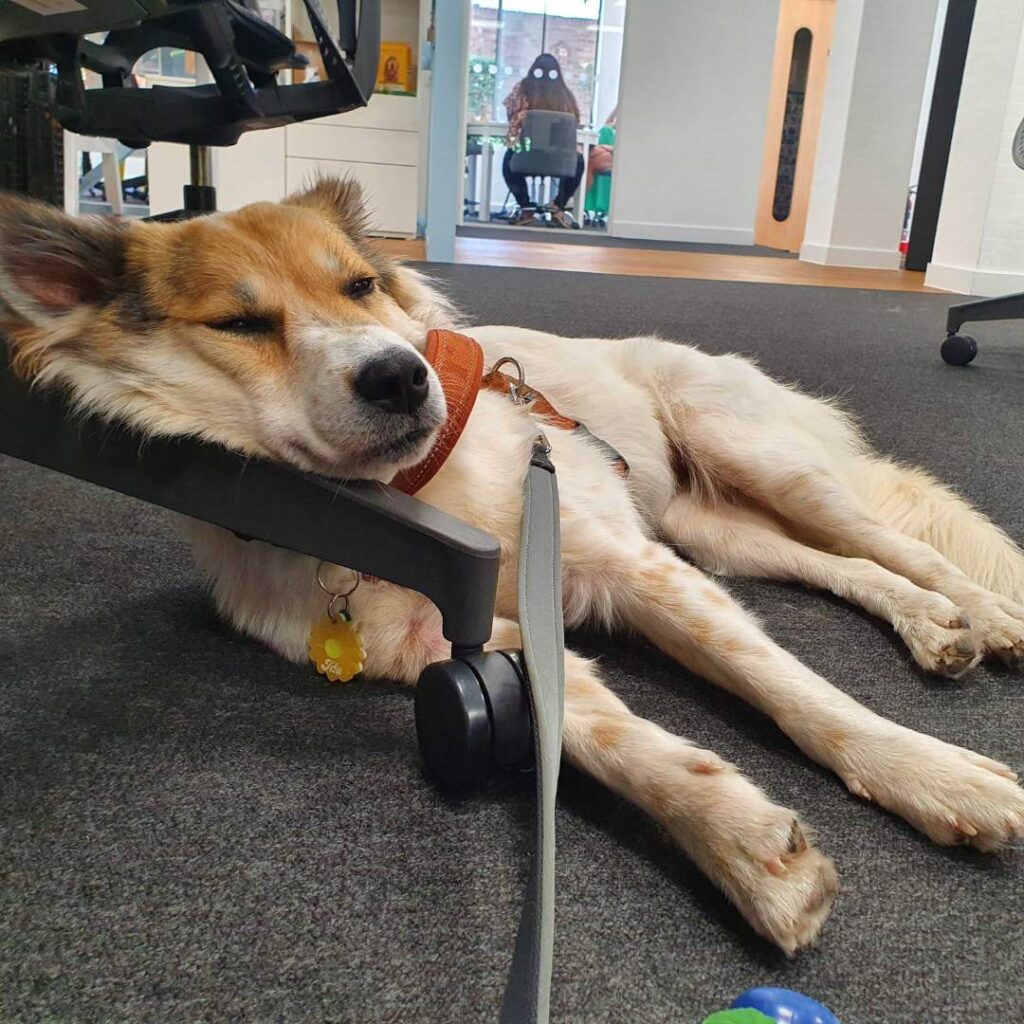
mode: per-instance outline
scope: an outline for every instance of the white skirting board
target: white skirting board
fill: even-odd
[[[889,270],[900,269],[901,261],[899,250],[895,247],[891,250],[853,247],[829,246],[805,241],[801,247],[799,257],[802,261],[824,265],[869,269],[885,269]]]
[[[747,229],[701,225],[624,221],[615,218],[613,213],[608,230],[609,236],[632,239],[746,246],[754,245],[754,233],[752,227]]]
[[[931,262],[928,266],[925,279],[925,286],[961,294],[988,297],[1024,292],[1024,272],[987,271],[982,269]]]

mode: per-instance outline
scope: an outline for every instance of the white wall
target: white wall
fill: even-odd
[[[778,0],[629,0],[626,15],[611,212],[610,234],[624,237],[738,244],[752,244],[779,6]]]
[[[861,267],[898,268],[900,261],[898,248],[932,46],[937,0],[839,0],[805,235],[800,257],[811,262]]]
[[[985,0],[977,6],[971,36],[932,259],[925,280],[929,286],[971,294],[992,295],[1024,290],[1024,172],[1015,166],[1009,153],[1013,134],[1024,115],[1024,0]]]

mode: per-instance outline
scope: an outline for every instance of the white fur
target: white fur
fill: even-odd
[[[882,474],[925,490],[942,515],[957,514],[973,538],[999,537],[1018,576],[1024,568],[1020,551],[978,514],[919,474],[909,475],[869,453],[856,428],[837,408],[782,386],[739,357],[718,357],[651,339],[568,339],[508,326],[474,329],[490,364],[503,354],[518,358],[534,386],[624,453],[632,469],[624,483],[598,448],[574,435],[550,429],[562,507],[564,605],[567,623],[636,629],[686,664],[765,710],[813,758],[835,770],[855,793],[901,814],[939,842],[968,842],[987,850],[1024,831],[1024,797],[1004,766],[885,721],[844,695],[772,643],[721,588],[656,543],[663,537],[715,571],[798,579],[833,591],[891,621],[925,669],[960,675],[990,650],[1014,660],[1024,648],[1024,611],[972,583],[936,552],[887,527],[877,482]],[[731,767],[635,717],[599,683],[595,667],[569,654],[567,662],[566,756],[654,814],[734,900],[754,927],[790,952],[813,940],[830,907],[836,884],[832,866],[806,842],[796,816],[773,805]],[[495,395],[484,393],[449,461],[419,497],[496,535],[504,553],[498,599],[497,642],[517,644],[515,575],[522,481],[534,427],[527,414]],[[303,658],[310,620],[323,612],[308,558],[282,572],[287,556],[204,530],[196,551],[226,615],[289,657]],[[445,654],[438,616],[426,600],[387,584],[363,584],[352,603],[369,651],[368,673],[413,681],[425,664]],[[986,546],[961,545],[982,555],[970,569],[987,574]],[[870,523],[890,547],[864,546]],[[673,468],[676,454],[687,471],[681,486]],[[779,517],[798,528],[799,538],[787,534]]]
[[[720,585],[673,551],[712,571],[797,580],[832,591],[890,622],[925,670],[958,677],[990,654],[1020,668],[1024,655],[1024,557],[1017,546],[978,512],[922,472],[905,469],[872,454],[854,423],[839,408],[772,380],[747,360],[649,339],[566,338],[510,327],[474,328],[490,364],[502,355],[518,358],[533,386],[624,454],[632,470],[624,481],[603,451],[581,436],[548,427],[560,487],[565,621],[640,632],[676,659],[764,711],[812,758],[836,772],[852,792],[901,815],[936,841],[994,849],[1024,834],[1024,796],[1008,768],[977,754],[886,721],[848,697],[773,643]],[[74,310],[45,324],[44,336],[22,329],[19,345],[33,345],[39,381],[64,383],[82,405],[157,433],[189,433],[310,468],[389,481],[401,463],[360,455],[389,424],[363,407],[347,382],[364,359],[390,345],[422,347],[427,328],[451,322],[452,310],[421,275],[404,268],[380,323],[329,324],[309,310],[289,337],[286,375],[250,380],[217,373],[190,348],[187,334],[164,328],[158,343],[121,348],[118,362],[60,342],[88,325],[89,309]],[[634,715],[601,682],[595,666],[569,651],[566,656],[565,756],[652,814],[737,905],[754,928],[790,953],[815,940],[837,891],[834,867],[811,845],[797,815],[776,805],[732,766]],[[536,425],[527,411],[484,391],[446,465],[417,496],[495,535],[503,550],[492,644],[518,647],[516,571],[523,481]],[[224,617],[290,659],[304,660],[310,627],[325,611],[314,560],[192,522],[194,551]],[[350,602],[368,652],[366,674],[414,682],[426,664],[448,656],[437,611],[424,597],[384,582],[363,582]],[[443,404],[434,377],[424,415],[439,420]]]

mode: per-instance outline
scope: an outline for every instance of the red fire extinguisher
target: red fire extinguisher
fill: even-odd
[[[899,245],[899,251],[901,255],[905,257],[907,253],[910,233],[917,193],[917,186],[911,186],[908,191],[904,218]]]

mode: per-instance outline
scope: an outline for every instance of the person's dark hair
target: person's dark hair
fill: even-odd
[[[520,84],[530,109],[556,111],[570,113],[579,121],[580,115],[578,104],[573,94],[566,84],[558,60],[551,54],[543,53],[536,58]],[[538,77],[537,71],[542,72]]]

